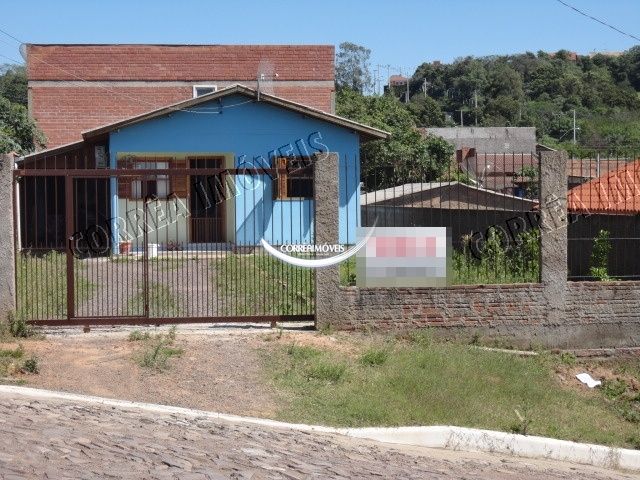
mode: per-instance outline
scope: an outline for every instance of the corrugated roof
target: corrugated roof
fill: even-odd
[[[640,159],[635,161],[627,163],[620,168],[608,172],[607,174],[571,189],[568,193],[567,200],[568,211],[576,213],[640,214]]]

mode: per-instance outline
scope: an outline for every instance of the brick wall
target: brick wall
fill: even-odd
[[[329,324],[338,329],[353,330],[403,330],[430,326],[437,335],[471,338],[475,333],[485,337],[504,338],[508,343],[525,347],[541,345],[551,348],[600,348],[640,346],[640,282],[567,282],[566,162],[566,154],[562,152],[543,152],[541,162],[541,244],[541,284],[469,285],[441,288],[364,288],[339,286],[339,275],[336,268],[321,269],[316,274],[316,323],[319,328]],[[333,158],[325,158],[322,168],[314,168],[316,242],[321,243],[335,243],[338,238],[337,206],[338,182]]]
[[[142,45],[28,45],[27,70],[29,82],[29,102],[30,112],[48,139],[47,148],[79,140],[81,131],[110,123],[192,97],[192,84],[216,84],[219,89],[239,82],[255,89],[257,73],[278,74],[269,93],[325,111],[333,112],[334,46],[266,46],[232,45],[176,46]]]
[[[550,316],[543,284],[488,285],[482,286],[459,286],[444,288],[371,288],[341,287],[337,296],[334,290],[333,301],[341,306],[338,313],[334,312],[334,327],[347,330],[400,330],[430,327],[439,335],[468,338],[477,333],[489,338],[502,338],[512,344],[526,347],[538,344],[553,348],[596,348],[640,346],[640,282],[568,282],[563,315],[559,322]]]

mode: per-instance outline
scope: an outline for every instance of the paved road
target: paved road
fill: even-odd
[[[568,464],[505,458],[498,456],[413,448],[392,448],[379,444],[332,435],[298,432],[245,424],[234,424],[206,418],[190,418],[172,414],[160,414],[64,400],[34,399],[0,392],[0,479],[27,478],[72,479],[115,478],[158,479],[283,479],[330,478],[491,479],[617,479],[634,477],[624,474]]]

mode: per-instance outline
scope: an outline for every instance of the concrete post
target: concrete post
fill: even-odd
[[[566,300],[567,277],[568,273],[567,260],[567,154],[563,151],[556,152],[541,152],[540,167],[540,187],[541,243],[540,247],[541,257],[541,281],[544,287],[545,302],[548,307],[548,322],[555,323],[564,320],[564,311]]]
[[[339,182],[338,153],[322,153],[314,156],[314,193],[315,213],[314,226],[315,230],[314,237],[316,244],[336,244],[339,240]],[[334,266],[316,270],[316,327],[321,328],[326,325],[339,321],[335,316],[340,314],[336,301],[339,297],[339,266]]]
[[[15,254],[14,231],[14,197],[13,193],[14,187],[13,176],[14,156],[4,154],[0,156],[0,202],[3,206],[0,210],[0,322],[6,319],[9,312],[15,310]]]

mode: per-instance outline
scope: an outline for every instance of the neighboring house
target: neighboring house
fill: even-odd
[[[334,113],[334,47],[329,45],[96,45],[30,44],[26,47],[29,111],[48,138],[47,148],[55,147],[81,139],[81,132],[174,103],[240,83],[256,89],[259,79],[261,91],[330,113]]]
[[[456,181],[446,182],[412,183],[370,192],[359,196],[362,207],[362,226],[380,225],[402,227],[447,227],[454,245],[459,248],[467,244],[464,239],[467,235],[479,233],[486,234],[488,228],[496,226],[508,230],[517,217],[516,223],[522,228],[523,220],[528,227],[532,217],[528,219],[528,213],[537,210],[538,201],[505,194]],[[513,235],[517,230],[512,226]]]
[[[605,174],[571,189],[567,196],[567,208],[570,213],[597,214],[636,215],[640,213],[640,159],[622,165],[605,173]]]
[[[395,206],[421,208],[459,209],[478,210],[529,211],[537,205],[537,201],[506,194],[456,181],[447,181],[443,182],[411,183],[370,192],[361,195],[361,206]]]
[[[464,148],[474,148],[477,153],[531,153],[536,151],[536,138],[535,127],[451,127],[435,128],[437,127],[419,128],[423,135],[435,135],[443,138],[454,146],[456,150]]]
[[[58,169],[57,176],[22,177],[18,196],[22,212],[36,212],[22,215],[19,230],[22,248],[48,247],[61,248],[64,244],[65,220],[64,169],[81,170],[74,181],[74,230],[84,230],[100,224],[120,241],[132,233],[131,216],[145,209],[144,194],[153,194],[166,216],[176,217],[171,227],[149,233],[149,243],[178,244],[186,248],[193,243],[214,244],[257,245],[262,237],[275,244],[310,241],[313,230],[313,181],[311,168],[294,169],[275,178],[265,175],[235,175],[230,178],[220,174],[222,201],[204,201],[198,189],[212,179],[201,178],[194,172],[177,176],[158,174],[151,178],[109,177],[109,169],[119,169],[288,168],[301,157],[311,157],[314,153],[335,152],[339,155],[340,167],[339,186],[340,198],[339,213],[341,242],[354,237],[359,220],[359,142],[388,138],[388,133],[289,100],[259,92],[246,86],[236,85],[83,132],[80,141],[26,156],[18,161],[18,168]],[[81,179],[84,169],[105,169],[101,179]],[[152,224],[160,223],[159,214],[153,210],[149,213]],[[191,215],[179,215],[179,208],[187,208]]]
[[[467,175],[470,181],[480,187],[511,195],[521,197],[526,196],[528,189],[526,185],[537,177],[538,159],[535,153],[481,153],[472,148],[463,148],[456,151],[456,159],[459,170]]]

